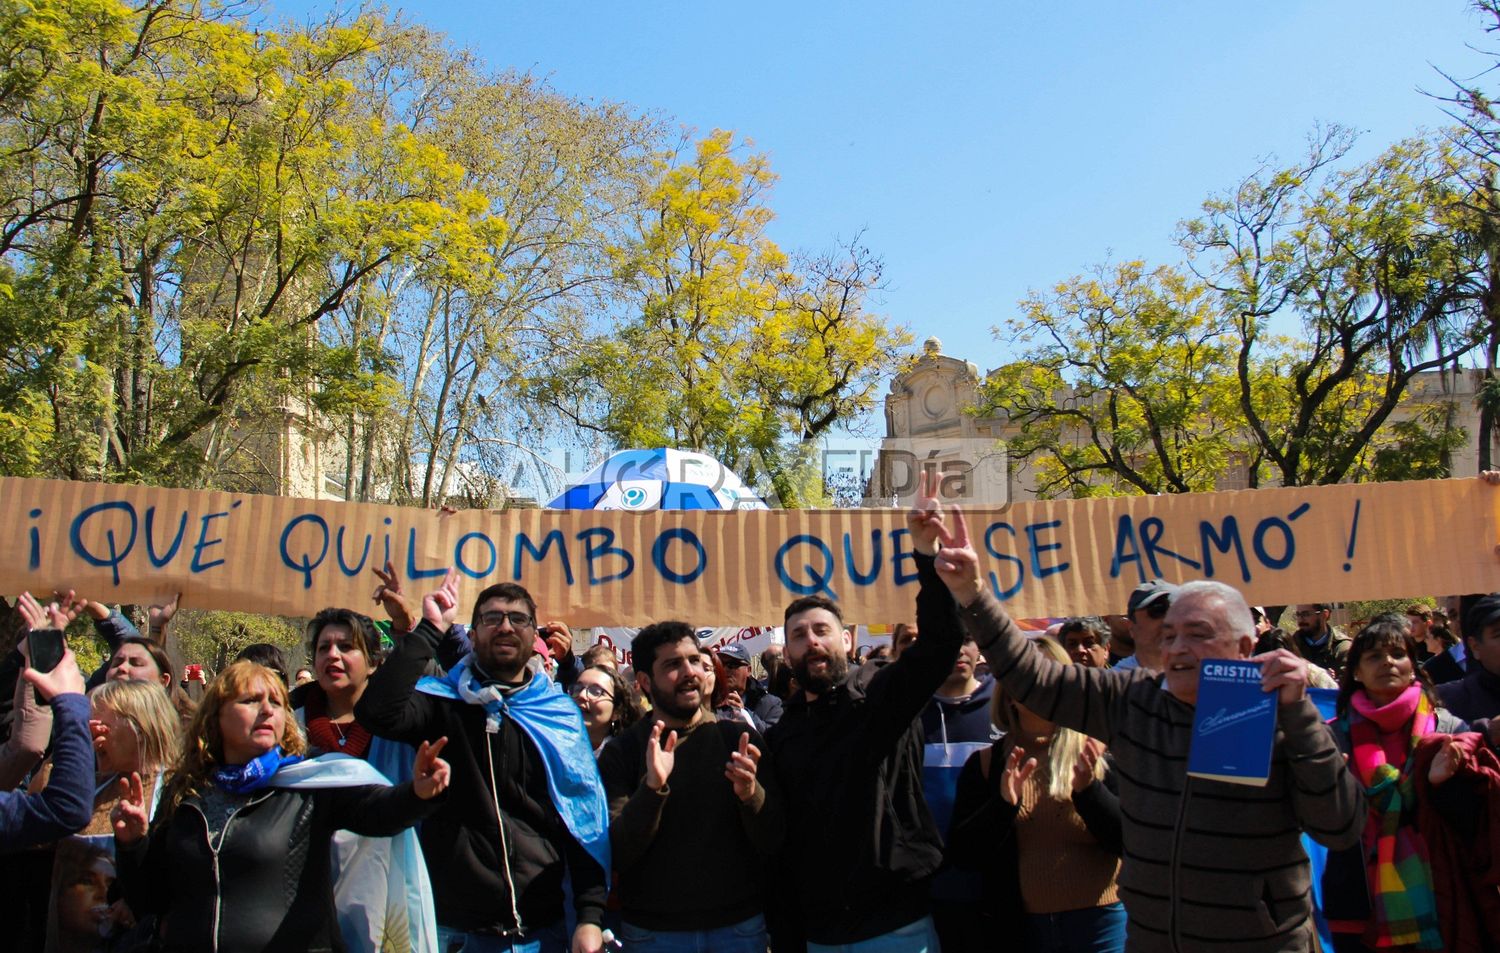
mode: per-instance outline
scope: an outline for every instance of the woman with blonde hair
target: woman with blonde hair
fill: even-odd
[[[159,809],[151,819],[139,774],[121,782],[123,795],[113,817],[119,878],[126,900],[138,915],[157,914],[162,925],[161,948],[172,951],[216,949],[222,953],[276,949],[348,949],[336,920],[330,845],[335,830],[349,830],[374,838],[399,834],[431,812],[433,799],[447,787],[449,766],[437,756],[447,739],[421,745],[410,781],[393,787],[363,761],[338,755],[304,763],[306,745],[289,710],[286,686],[275,673],[251,661],[234,662],[207,687]],[[435,923],[428,914],[399,923],[416,949],[435,947]],[[398,875],[412,864],[396,864]]]
[[[90,691],[91,716],[90,727],[95,749],[97,788],[94,818],[81,834],[109,836],[113,831],[110,815],[120,795],[119,779],[136,774],[144,778],[150,804],[160,794],[165,772],[180,758],[182,731],[179,712],[159,682],[111,680]]]
[[[992,723],[1005,734],[1002,740],[968,758],[958,782],[947,859],[956,866],[979,870],[984,875],[992,937],[1022,935],[1027,951],[1122,951],[1126,917],[1116,889],[1121,843],[1119,807],[1100,744],[1075,731],[1057,726],[1019,704],[997,684],[991,707]],[[1032,644],[1062,665],[1072,661],[1057,640],[1043,637]]]

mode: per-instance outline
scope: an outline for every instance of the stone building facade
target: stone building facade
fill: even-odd
[[[884,404],[885,432],[862,505],[908,507],[915,494],[915,471],[923,466],[939,474],[952,473],[944,498],[962,505],[995,506],[1037,498],[1037,479],[1030,461],[1007,459],[1002,443],[1020,429],[1002,416],[976,416],[965,411],[977,404],[983,377],[974,363],[944,355],[938,338],[927,339],[922,354],[907,370],[893,378]],[[1450,457],[1454,477],[1478,475],[1479,412],[1475,400],[1484,378],[1482,370],[1420,373],[1390,423],[1409,419],[1426,405],[1447,403],[1453,425],[1466,431],[1468,438]],[[1219,491],[1249,488],[1248,466],[1242,461],[1227,468],[1216,484]],[[1493,432],[1490,436],[1493,460],[1500,461]],[[967,480],[957,478],[966,467],[973,467]]]

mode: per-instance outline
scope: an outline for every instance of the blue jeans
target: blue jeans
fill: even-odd
[[[940,953],[941,948],[932,918],[928,916],[892,931],[857,943],[840,945],[826,945],[810,942],[806,944],[808,953]]]
[[[503,937],[490,934],[468,933],[438,925],[438,953],[568,953],[570,944],[564,925],[560,922],[549,926],[532,930],[519,937]]]
[[[1121,953],[1125,944],[1127,916],[1122,902],[1102,906],[1051,914],[1031,914],[1027,916],[1027,952],[1034,953]]]
[[[724,927],[695,931],[651,931],[633,925],[628,922],[622,922],[620,936],[624,951],[651,951],[655,953],[766,953],[768,941],[764,916],[757,915],[744,921]]]

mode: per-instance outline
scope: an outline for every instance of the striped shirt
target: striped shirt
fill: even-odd
[[[959,613],[1006,691],[1039,716],[1098,738],[1109,746],[1119,779],[1124,851],[1117,885],[1129,917],[1126,949],[1132,953],[1211,951],[1250,953],[1315,950],[1309,861],[1300,842],[1302,831],[1334,850],[1358,844],[1365,814],[1362,791],[1345,767],[1332,733],[1309,700],[1280,706],[1271,777],[1264,788],[1187,777],[1186,768],[1194,709],[1162,689],[1160,677],[1143,670],[1125,671],[1059,664],[1033,648],[988,591]]]

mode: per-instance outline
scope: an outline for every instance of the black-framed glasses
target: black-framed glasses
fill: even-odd
[[[599,684],[575,682],[568,689],[568,694],[575,698],[582,695],[594,701],[606,699],[613,701],[615,696]]]
[[[482,613],[479,617],[479,622],[481,626],[489,628],[497,628],[502,622],[509,621],[512,627],[519,630],[532,626],[534,622],[533,617],[525,613],[517,611],[507,612],[492,611]]]

